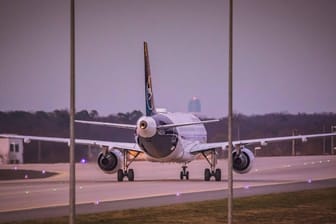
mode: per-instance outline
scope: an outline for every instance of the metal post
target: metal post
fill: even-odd
[[[334,155],[334,136],[331,136],[331,155]],[[331,131],[332,133],[335,132],[336,128],[336,126],[331,126]]]
[[[228,73],[229,71],[228,78],[228,145],[229,143],[228,152],[228,216],[227,218],[228,224],[232,223],[233,198],[233,183],[232,162],[232,129],[232,125],[233,105],[232,98],[233,92],[232,88],[233,76],[232,78],[233,68],[232,63],[233,57],[233,49],[232,51],[233,43],[233,22],[232,24],[233,16],[233,0],[230,0],[229,3],[229,50]]]
[[[88,158],[91,162],[91,160],[93,157],[93,155],[91,145],[88,145]]]
[[[74,0],[71,0],[70,9],[70,15],[71,13],[70,20],[71,20],[70,25],[70,150],[69,154],[70,160],[69,189],[69,223],[74,224],[76,215],[75,207],[76,203],[75,197],[76,193],[75,186],[75,132],[74,128],[75,112],[75,4]]]
[[[323,140],[323,155],[327,154],[326,153],[326,138],[324,135]],[[326,133],[326,129],[324,124],[323,127],[323,133]]]
[[[292,141],[292,156],[296,156],[296,152],[295,147],[296,143],[294,138]],[[292,136],[295,136],[297,131],[295,128],[293,131],[292,129]]]
[[[38,163],[41,163],[41,141],[38,141]]]
[[[240,126],[238,123],[237,130],[237,140],[241,140],[240,137]]]

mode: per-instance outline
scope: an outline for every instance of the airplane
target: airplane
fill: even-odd
[[[148,43],[144,42],[145,97],[146,114],[138,119],[135,125],[90,121],[76,120],[77,123],[131,129],[135,132],[135,142],[117,142],[96,140],[80,139],[75,139],[75,144],[94,145],[101,147],[101,151],[98,155],[97,162],[100,169],[104,172],[110,174],[117,173],[117,181],[123,181],[126,176],[129,181],[134,181],[135,176],[134,171],[130,166],[140,154],[144,154],[146,160],[153,162],[174,162],[183,164],[180,173],[180,180],[189,179],[188,163],[192,162],[198,155],[202,155],[209,165],[204,171],[204,180],[209,182],[212,177],[217,181],[221,181],[222,176],[220,168],[217,168],[218,151],[225,151],[228,147],[229,142],[223,142],[207,143],[207,133],[204,124],[215,122],[219,120],[200,120],[195,114],[189,113],[173,113],[157,110],[154,103],[154,95],[152,86],[148,47]],[[322,133],[318,134],[264,138],[232,141],[233,149],[233,170],[238,173],[243,174],[249,172],[253,166],[254,158],[254,154],[247,147],[248,145],[259,144],[264,146],[272,142],[300,139],[304,142],[308,139],[326,136],[334,136],[336,133]],[[50,137],[0,134],[0,137],[9,138],[16,138],[23,139],[26,144],[32,140],[69,143],[69,138],[62,138]]]

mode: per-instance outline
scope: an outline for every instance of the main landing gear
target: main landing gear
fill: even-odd
[[[210,181],[210,179],[213,175],[214,176],[216,181],[221,181],[221,169],[211,170],[211,172],[209,168],[206,168],[204,174],[204,180],[206,181]]]
[[[126,177],[128,178],[128,181],[134,181],[134,170],[132,169],[128,169],[128,168],[131,164],[138,156],[141,153],[137,151],[135,155],[130,154],[128,151],[124,150],[123,153],[124,160],[123,163],[123,169],[119,169],[117,173],[117,178],[118,182],[122,182],[125,176]],[[128,156],[131,155],[132,157],[128,162]]]
[[[204,171],[204,180],[209,182],[212,176],[215,177],[215,181],[221,181],[221,169],[215,169],[217,163],[217,159],[215,150],[212,150],[210,153],[210,160],[208,157],[209,154],[207,154],[204,152],[202,152],[203,157],[204,157],[209,164],[210,165],[210,169],[208,168],[207,167]]]
[[[211,177],[215,177],[215,181],[221,181],[221,169],[215,169],[217,162],[217,158],[215,149],[211,151],[206,153],[204,152],[201,153],[209,164],[211,169],[207,168],[204,171],[204,180],[206,181],[210,181]],[[180,173],[180,180],[183,180],[184,178],[187,180],[189,180],[189,171],[187,171],[187,163],[184,163],[183,167],[182,165],[182,170]]]

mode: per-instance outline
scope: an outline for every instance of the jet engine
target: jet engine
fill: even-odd
[[[244,147],[240,150],[240,154],[237,149],[232,152],[233,156],[233,169],[236,173],[243,174],[244,174],[250,171],[253,165],[254,156],[252,152],[248,149]]]
[[[100,152],[98,156],[98,167],[106,173],[111,174],[115,173],[120,169],[121,169],[123,161],[123,154],[118,150],[112,150],[105,153],[104,152]]]

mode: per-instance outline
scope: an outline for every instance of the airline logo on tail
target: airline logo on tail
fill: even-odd
[[[146,107],[146,116],[150,116],[154,114],[155,112],[154,99],[152,87],[151,74],[150,68],[149,59],[148,49],[147,42],[144,42],[144,48],[145,74],[145,89]]]
[[[153,101],[153,97],[152,86],[150,77],[148,77],[147,80],[146,88],[147,106],[147,110],[153,111],[154,107]]]

